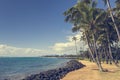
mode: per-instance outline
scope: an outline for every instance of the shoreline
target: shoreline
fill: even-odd
[[[38,74],[33,74],[29,76],[28,76],[25,78],[21,80],[59,80],[63,78],[66,74],[72,71],[74,71],[84,67],[86,65],[84,65],[78,61],[76,60],[71,60],[67,62],[65,66],[63,64],[63,67],[58,68],[46,71],[41,72]]]
[[[0,80],[21,80],[27,77],[27,76],[33,75],[33,74],[38,74],[42,72],[44,72],[49,70],[52,70],[57,68],[60,68],[66,65],[67,62],[69,62],[70,61],[70,59],[59,59],[59,58],[44,58],[44,57],[41,57],[39,58],[39,57],[36,58],[36,57],[34,58],[33,56],[32,58],[24,58],[24,60],[22,59],[23,57],[20,58],[16,58],[16,59],[15,58],[10,58],[10,59],[9,58],[5,58],[6,62],[8,59],[10,62],[14,60],[15,61],[17,59],[18,60],[18,64],[21,63],[23,64],[24,68],[19,65],[18,67],[14,67],[14,66],[16,66],[17,64],[14,64],[14,66],[13,67],[10,66],[10,69],[13,69],[13,67],[14,67],[14,70],[13,71],[9,71],[9,70],[5,72],[8,72],[9,71],[9,73],[8,74],[3,74],[2,72],[1,73],[2,75],[0,75]],[[28,64],[24,64],[24,63],[28,63]],[[3,70],[4,71],[4,66],[3,69],[1,71]],[[23,60],[21,61],[21,59]],[[26,65],[25,67],[24,65]],[[29,63],[31,63],[29,64]],[[2,61],[2,60],[1,60]],[[23,62],[24,61],[24,62]],[[23,62],[23,63],[22,62]],[[10,72],[11,72],[11,73]],[[9,73],[10,73],[10,74]]]

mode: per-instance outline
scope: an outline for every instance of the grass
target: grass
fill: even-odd
[[[102,63],[103,68],[108,70],[108,72],[100,72],[97,67],[95,63],[90,62],[86,60],[81,60],[79,61],[86,65],[86,67],[80,69],[69,73],[61,80],[120,80],[120,68],[116,67],[115,65],[103,64]]]

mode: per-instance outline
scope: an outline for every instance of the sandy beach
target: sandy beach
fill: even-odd
[[[120,80],[120,69],[115,66],[116,65],[102,64],[102,65],[104,69],[108,69],[108,72],[99,72],[96,64],[88,61],[83,61],[85,60],[81,61],[79,62],[81,62],[85,65],[87,66],[85,67],[84,67],[78,70],[74,71],[73,71],[69,73],[62,79],[60,80]]]

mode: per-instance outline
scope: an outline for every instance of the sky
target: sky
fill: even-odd
[[[67,24],[64,20],[65,18],[63,14],[66,10],[76,4],[77,0],[0,0],[0,56],[37,56],[53,54],[60,54],[75,53],[74,48],[74,43],[71,39],[73,35],[78,36],[80,37],[81,33],[74,34],[71,32],[72,24],[68,23]],[[100,1],[98,5],[101,7],[104,5],[101,1],[102,0],[98,0]],[[114,0],[110,0],[112,1]]]

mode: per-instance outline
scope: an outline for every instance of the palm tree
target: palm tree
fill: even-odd
[[[117,26],[115,22],[114,16],[112,10],[110,3],[110,1],[108,0],[103,0],[106,6],[106,4],[107,4],[110,15],[114,25],[115,30],[116,30],[119,41],[120,43],[120,33]],[[116,0],[117,3],[120,2],[120,0]]]
[[[103,71],[103,69],[100,62],[98,53],[97,48],[96,40],[97,36],[96,34],[97,30],[97,25],[101,23],[105,17],[105,15],[104,10],[97,8],[96,7],[96,2],[94,1],[91,2],[91,0],[90,1],[90,3],[85,3],[85,1],[83,0],[82,2],[82,0],[79,2],[73,7],[67,11],[65,12],[65,16],[67,16],[66,19],[66,21],[68,21],[74,24],[75,28],[72,29],[75,30],[82,30],[85,34],[86,38],[90,51],[91,55],[95,61],[98,66],[100,71]],[[96,60],[93,55],[93,54],[96,54]],[[91,40],[89,39],[91,36]]]
[[[76,55],[77,53],[77,44],[76,43],[77,39],[78,38],[74,37],[71,39],[75,41],[75,45]]]
[[[114,44],[112,43],[114,43],[118,40],[116,31],[115,30],[113,26],[113,24],[112,19],[108,16],[110,15],[107,15],[105,20],[104,20],[102,24],[101,24],[98,26],[102,29],[99,30],[99,36],[97,42],[98,40],[101,45],[101,47],[104,47],[106,51],[106,53],[104,54],[106,58],[107,59],[109,58],[111,63],[112,60],[113,62],[116,66],[118,66],[115,62],[114,58],[113,57],[112,49],[110,48],[113,46],[110,46]],[[109,60],[107,60],[105,60],[107,61]]]

